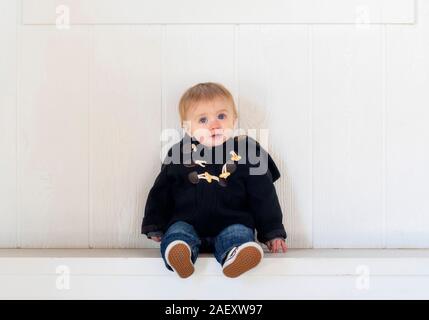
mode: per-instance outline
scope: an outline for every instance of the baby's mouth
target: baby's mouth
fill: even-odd
[[[211,137],[212,139],[216,139],[221,138],[224,136],[221,134],[212,134]]]

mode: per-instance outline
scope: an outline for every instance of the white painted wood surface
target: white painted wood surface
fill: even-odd
[[[428,186],[429,176],[429,133],[428,129],[429,115],[427,107],[429,99],[429,3],[425,1],[418,1],[419,23],[409,28],[402,29],[386,26],[386,102],[387,108],[385,116],[386,126],[386,186],[387,190],[386,209],[386,243],[388,247],[427,247],[429,243],[429,190]]]
[[[426,289],[429,285],[429,276],[374,276],[371,281],[372,290],[361,290],[355,288],[356,276],[311,276],[307,277],[299,276],[253,276],[250,282],[245,280],[233,282],[229,279],[211,276],[203,277],[197,277],[187,282],[170,277],[136,276],[79,276],[75,277],[69,290],[57,290],[55,284],[58,278],[56,275],[46,275],[36,276],[21,275],[0,277],[3,287],[8,289],[7,293],[1,295],[2,299],[25,300],[43,299],[56,300],[62,299],[97,300],[103,299],[114,300],[225,300],[344,300],[427,300],[429,295]],[[141,288],[152,288],[147,291]],[[175,290],[164,290],[170,288]]]
[[[181,94],[187,87],[201,81],[218,81],[230,88],[238,103],[242,128],[270,129],[269,148],[281,170],[282,178],[276,185],[282,205],[289,246],[293,248],[429,248],[429,206],[426,182],[429,177],[428,121],[429,49],[429,3],[417,0],[415,24],[401,23],[401,12],[410,17],[408,9],[415,1],[373,1],[370,5],[395,13],[381,24],[344,24],[335,19],[324,25],[303,23],[291,25],[190,24],[116,25],[73,25],[67,30],[57,30],[50,21],[55,1],[43,1],[37,9],[29,10],[36,2],[25,0],[23,11],[19,1],[0,0],[0,248],[137,248],[158,246],[138,233],[147,193],[160,167],[161,133],[164,128],[179,128],[177,104]],[[342,6],[329,10],[350,20]],[[361,19],[365,18],[364,11],[353,11]],[[354,9],[357,3],[342,0]],[[28,25],[21,25],[22,14]],[[79,17],[79,10],[71,13]]]
[[[429,253],[427,249],[392,250],[368,249],[293,249],[285,254],[266,254],[260,265],[236,279],[229,279],[222,274],[221,267],[214,257],[208,254],[201,254],[195,263],[195,272],[189,279],[183,279],[166,269],[157,249],[132,250],[72,250],[30,250],[0,250],[0,298],[5,299],[181,299],[312,299],[427,299],[429,295]]]
[[[315,26],[313,30],[313,202],[313,247],[382,247],[384,234],[383,183],[384,164],[383,159],[383,78],[382,34],[380,26],[370,26],[363,28],[351,26]]]
[[[92,39],[90,78],[90,114],[89,133],[90,137],[89,172],[90,206],[89,210],[90,222],[90,247],[106,248],[113,247],[141,247],[148,242],[140,233],[140,229],[146,197],[160,168],[159,151],[160,147],[161,115],[161,28],[157,26],[148,27],[136,26],[109,27],[97,26],[91,31]]]
[[[23,0],[24,7],[23,18],[25,24],[55,24],[57,15],[56,8],[61,5],[70,8],[71,13],[70,20],[72,24],[125,24],[152,23],[157,24],[176,23],[196,23],[201,24],[226,23],[353,23],[367,21],[374,23],[414,23],[414,0],[372,0],[364,4],[359,0],[236,0],[232,1],[224,0],[219,0],[215,2],[208,0],[184,0],[180,1],[168,0],[153,1],[149,0],[89,0]]]
[[[89,85],[88,81],[89,59],[89,33],[87,27],[77,27],[65,33],[52,26],[45,26],[40,28],[24,27],[21,34],[22,42],[20,65],[20,81],[18,111],[18,163],[19,195],[20,247],[86,247],[88,243],[88,207],[89,203],[88,176],[88,111]]]
[[[287,244],[303,248],[312,246],[312,202],[307,200],[312,198],[311,101],[311,32],[309,26],[241,26],[237,33],[237,49],[238,97],[240,108],[240,127],[247,129],[268,130],[270,142],[268,148],[280,170],[282,175],[281,179],[276,182],[277,191],[284,215],[284,224],[288,234]]]
[[[0,2],[0,247],[15,247],[17,244],[17,205],[18,201],[16,172],[17,168],[16,141],[16,122],[17,116],[16,112],[17,94],[17,59],[18,55],[17,26],[18,8],[15,4],[15,0],[4,0]]]

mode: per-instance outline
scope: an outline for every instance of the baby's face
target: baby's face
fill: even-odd
[[[220,145],[228,139],[233,136],[233,132],[236,119],[232,106],[228,104],[228,101],[222,98],[219,98],[211,101],[203,101],[198,103],[188,110],[186,117],[186,127],[188,132],[193,137],[203,144],[210,147]]]

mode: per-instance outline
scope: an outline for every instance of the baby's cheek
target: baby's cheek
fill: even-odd
[[[209,140],[210,134],[209,130],[208,130],[204,128],[199,128],[195,130],[194,135],[198,140],[198,141],[202,142],[207,141]]]

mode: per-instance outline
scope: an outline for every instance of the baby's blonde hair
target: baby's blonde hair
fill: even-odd
[[[235,103],[232,94],[222,85],[218,83],[210,82],[206,82],[204,83],[199,83],[186,90],[182,96],[179,103],[179,112],[182,126],[186,118],[186,114],[189,109],[196,103],[204,101],[211,101],[217,98],[222,98],[226,99],[233,109],[234,117],[237,117],[237,112]]]

